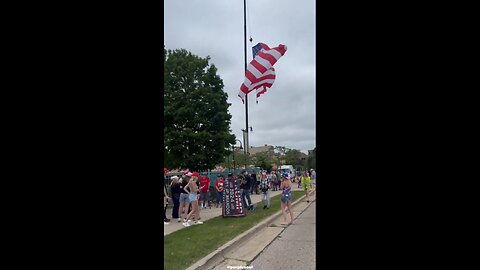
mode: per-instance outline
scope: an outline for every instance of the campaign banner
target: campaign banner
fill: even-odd
[[[222,217],[237,217],[246,215],[241,199],[239,184],[235,179],[229,177],[224,183],[223,197],[222,212]]]

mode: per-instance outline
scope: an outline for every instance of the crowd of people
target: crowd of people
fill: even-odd
[[[272,172],[261,171],[258,175],[254,172],[250,174],[246,171],[242,171],[237,177],[231,173],[227,176],[236,178],[239,184],[241,200],[245,209],[253,211],[255,207],[250,197],[254,192],[261,195],[263,209],[269,209],[270,205],[270,199],[269,190],[276,191],[281,189],[281,204],[282,214],[284,218],[285,224],[290,224],[293,220],[293,213],[291,207],[291,191],[292,183],[295,182],[305,191],[307,202],[310,200],[308,192],[315,184],[316,174],[313,169],[303,172],[302,176],[297,175],[293,176],[288,172],[270,171]],[[209,198],[211,193],[210,186],[210,180],[206,174],[200,175],[196,172],[185,171],[181,177],[175,176],[171,177],[170,191],[171,197],[169,197],[166,187],[164,185],[164,225],[168,225],[171,220],[166,217],[166,210],[169,202],[173,200],[172,218],[186,227],[193,225],[202,224],[200,213],[202,209],[212,206]],[[213,186],[216,199],[214,204],[216,208],[222,207],[223,199],[223,194],[225,179],[223,175],[218,176]],[[287,223],[287,212],[290,212],[290,222]]]
[[[200,209],[205,207],[206,194],[209,192],[209,178],[205,175],[199,176],[198,172],[185,172],[181,178],[177,176],[171,177],[170,189],[172,198],[169,197],[166,189],[164,186],[164,203],[168,206],[169,199],[173,200],[172,218],[177,220],[177,222],[182,222],[182,225],[186,227],[193,225],[202,224],[200,213]],[[165,205],[164,214],[164,224],[168,226],[170,220],[166,216],[166,207]],[[199,205],[199,201],[202,201],[201,205]]]

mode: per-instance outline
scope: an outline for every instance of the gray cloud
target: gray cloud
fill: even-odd
[[[315,0],[296,1],[286,0],[271,0],[255,1],[249,0],[248,5],[247,39],[252,35],[253,43],[247,42],[247,63],[252,59],[251,47],[261,41],[271,47],[281,44],[287,45],[288,49],[285,55],[275,64],[276,80],[272,87],[259,98],[259,104],[255,103],[255,93],[248,94],[249,106],[249,126],[253,126],[253,132],[249,135],[250,146],[260,146],[266,144],[283,146],[304,151],[314,149],[315,143]],[[243,1],[207,0],[165,0],[164,5],[164,40],[167,49],[186,49],[202,57],[211,56],[211,61],[218,69],[218,73],[223,80],[228,97],[228,102],[232,104],[229,109],[232,116],[231,130],[241,141],[243,137],[241,130],[245,128],[245,107],[238,96],[239,88],[244,79]]]

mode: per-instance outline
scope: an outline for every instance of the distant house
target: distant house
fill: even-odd
[[[254,155],[258,153],[267,152],[272,151],[273,153],[274,148],[273,146],[265,144],[266,145],[258,147],[254,147],[252,146],[249,150],[250,155]]]

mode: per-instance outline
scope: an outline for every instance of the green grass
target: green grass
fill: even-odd
[[[270,198],[270,208],[264,210],[261,202],[257,204],[257,209],[254,211],[248,211],[245,217],[231,217],[225,218],[221,216],[204,221],[204,225],[194,225],[174,232],[168,235],[164,236],[164,268],[167,270],[176,270],[185,269],[197,261],[201,259],[232,239],[256,225],[264,219],[280,210],[280,194]],[[297,200],[304,194],[304,191],[292,191],[293,202]]]

